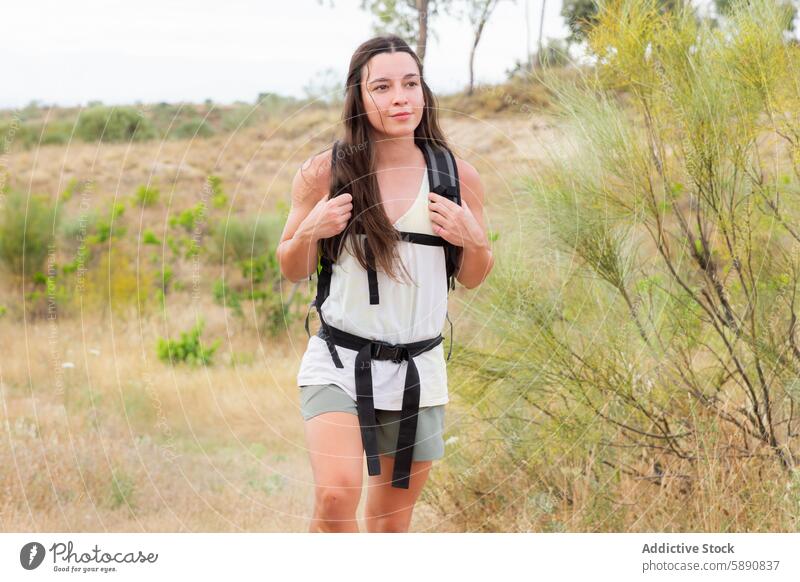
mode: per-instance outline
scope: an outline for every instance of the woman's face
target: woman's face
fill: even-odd
[[[412,56],[406,52],[376,54],[365,64],[362,71],[361,94],[368,119],[374,130],[380,134],[389,137],[397,137],[412,134],[422,118],[425,103],[418,66]]]

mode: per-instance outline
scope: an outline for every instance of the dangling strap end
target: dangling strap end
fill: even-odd
[[[310,338],[311,336],[309,326],[309,322],[310,312],[312,307],[315,306],[316,299],[313,299],[309,305],[305,319],[305,331],[307,332],[307,336]]]
[[[453,339],[454,334],[453,330],[453,326],[452,322],[449,317],[449,312],[446,312],[446,316],[448,323],[449,321],[450,329],[450,334],[449,349],[447,357],[448,362],[452,353]]]

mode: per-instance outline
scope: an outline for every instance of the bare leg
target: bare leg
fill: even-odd
[[[391,486],[394,458],[386,455],[380,455],[381,474],[368,477],[368,487],[367,504],[365,510],[365,519],[367,531],[372,532],[407,532],[410,526],[413,509],[425,483],[432,465],[432,461],[422,461],[412,462],[409,489],[396,488]]]
[[[305,432],[315,483],[315,501],[314,514],[309,527],[309,532],[359,532],[356,513],[361,494],[363,467],[363,451],[357,415],[346,412],[327,412],[316,416],[305,422]]]

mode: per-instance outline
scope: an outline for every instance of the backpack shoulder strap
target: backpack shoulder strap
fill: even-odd
[[[461,200],[459,179],[457,166],[455,158],[449,149],[423,141],[420,145],[425,157],[428,170],[428,178],[431,191],[447,198],[460,205]]]
[[[449,149],[426,141],[420,141],[419,145],[425,157],[428,171],[430,190],[450,200],[456,204],[461,205],[460,185],[457,164],[454,156]],[[459,264],[462,248],[444,241],[444,245],[446,261],[448,290],[455,289],[455,272]]]
[[[461,205],[460,185],[457,164],[454,156],[448,148],[422,141],[419,145],[422,150],[426,160],[430,190],[450,200],[456,204]],[[455,273],[459,263],[463,249],[442,239],[445,255],[447,283],[448,291],[455,289]],[[453,325],[448,313],[446,313],[447,320],[450,325],[450,348],[447,355],[449,361],[452,352],[453,340]]]

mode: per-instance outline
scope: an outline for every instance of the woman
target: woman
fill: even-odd
[[[478,173],[470,164],[456,158],[461,205],[431,191],[422,142],[447,147],[438,123],[435,98],[425,82],[418,57],[401,38],[391,35],[373,38],[359,46],[350,62],[343,115],[344,136],[334,154],[331,148],[309,159],[298,171],[292,186],[292,205],[277,253],[283,275],[294,283],[317,271],[320,260],[326,266],[325,293],[317,307],[324,330],[309,340],[298,375],[306,436],[315,482],[315,508],[309,531],[357,532],[356,510],[360,499],[365,447],[381,453],[367,453],[369,476],[365,521],[369,532],[408,531],[414,506],[434,460],[443,457],[444,404],[448,401],[446,367],[440,333],[446,316],[447,300],[446,260],[441,246],[445,241],[459,250],[455,278],[468,289],[480,285],[494,265],[483,219],[483,191]],[[372,347],[349,349],[331,340],[334,335],[404,347],[385,360]],[[441,241],[438,247],[398,240],[397,231],[411,232]],[[410,468],[404,479],[397,472],[402,454]],[[414,414],[408,416],[406,405],[415,389]],[[403,346],[421,345],[436,335],[437,341],[410,351]],[[405,434],[410,446],[401,448],[399,433]],[[372,392],[362,393],[365,382]]]

